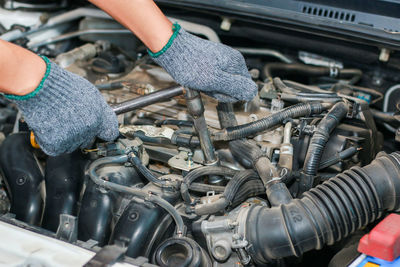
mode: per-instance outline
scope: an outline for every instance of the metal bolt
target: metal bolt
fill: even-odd
[[[187,153],[187,165],[188,167],[192,167],[193,165],[193,154],[191,151]]]
[[[16,181],[17,185],[21,185],[25,184],[25,183],[27,179],[27,177],[26,176],[23,176],[19,177]]]
[[[138,212],[135,211],[130,213],[128,218],[129,218],[130,221],[135,221],[137,220],[139,216]]]

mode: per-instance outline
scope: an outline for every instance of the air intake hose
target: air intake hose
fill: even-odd
[[[289,203],[278,207],[268,208],[257,205],[250,207],[247,214],[246,225],[243,235],[250,245],[248,251],[256,263],[266,263],[289,256],[301,256],[304,252],[315,249],[320,249],[326,244],[331,245],[347,236],[362,227],[378,219],[386,211],[395,211],[400,209],[400,152],[389,154],[381,152],[371,164],[363,167],[355,167],[342,173],[320,185],[304,193],[302,199],[294,199]]]

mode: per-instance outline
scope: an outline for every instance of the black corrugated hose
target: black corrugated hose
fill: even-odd
[[[291,118],[296,118],[305,116],[309,116],[315,114],[319,114],[327,108],[331,104],[315,102],[311,102],[309,103],[303,103],[291,106],[279,111],[259,120],[249,123],[241,125],[236,126],[228,127],[222,131],[214,133],[214,140],[222,140],[226,141],[238,139],[246,137],[266,130],[283,123],[286,119]]]
[[[247,169],[252,169],[253,167],[254,160],[260,157],[262,153],[261,149],[253,142],[249,140],[242,138],[244,139],[233,140],[229,142],[229,148],[234,158],[243,166]],[[230,103],[225,103],[219,102],[217,106],[217,112],[221,128],[225,128],[232,127],[237,125],[237,121],[233,109],[233,105]]]
[[[303,174],[300,182],[301,192],[303,192],[309,189],[313,186],[313,178],[317,173],[320,163],[323,152],[328,141],[331,133],[337,126],[340,122],[347,114],[349,108],[347,104],[343,102],[337,102],[330,110],[319,123],[311,139],[307,152],[303,168]]]
[[[277,171],[270,161],[264,154],[260,148],[253,142],[243,138],[244,139],[233,140],[229,142],[229,147],[232,154],[238,162],[239,162],[246,168],[256,170],[262,183],[255,185],[251,187],[247,184],[243,190],[247,190],[247,197],[258,195],[262,193],[266,193],[271,205],[280,205],[289,202],[292,198],[285,184],[283,184],[283,180],[271,181],[272,177],[277,179],[278,175]],[[221,128],[227,128],[231,126],[236,126],[237,122],[233,110],[232,104],[228,103],[219,103],[217,107],[218,116],[220,121]],[[226,208],[227,202],[221,199],[215,203],[215,208]],[[260,188],[260,184],[262,184],[264,191]],[[229,200],[230,203],[233,200]]]
[[[311,139],[309,147],[307,152],[303,169],[304,173],[311,175],[316,175],[325,146],[330,137],[330,133],[334,130],[343,118],[347,115],[348,109],[348,105],[343,102],[340,102],[335,104],[319,123]]]
[[[265,189],[264,185],[261,180],[257,179],[259,180],[250,180],[248,181],[240,187],[233,200],[232,201],[231,207],[235,207],[240,204],[247,200],[248,198],[257,196],[261,195],[265,195]]]
[[[195,206],[194,210],[197,215],[201,215],[212,214],[225,209],[228,205],[232,204],[232,202],[235,198],[236,194],[239,192],[241,187],[247,182],[251,180],[258,180],[260,179],[257,173],[253,170],[245,170],[237,173],[234,176],[228,183],[221,197],[217,200],[213,202]],[[253,192],[249,192],[250,195]],[[248,189],[250,188],[245,188]]]
[[[234,176],[237,172],[237,171],[226,167],[218,166],[204,166],[193,170],[188,173],[184,178],[180,188],[182,197],[186,204],[190,205],[192,201],[192,197],[190,196],[189,189],[191,185],[192,182],[201,177],[208,175]]]

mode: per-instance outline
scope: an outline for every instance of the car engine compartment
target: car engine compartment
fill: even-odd
[[[0,97],[0,163],[2,176],[0,196],[0,220],[95,251],[110,247],[119,248],[118,258],[123,255],[126,261],[138,265],[133,259],[145,259],[143,266],[271,266],[343,266],[342,251],[356,245],[361,237],[390,212],[396,212],[400,207],[400,165],[398,112],[400,95],[399,54],[396,50],[352,42],[293,29],[280,29],[253,21],[204,10],[184,9],[165,3],[161,5],[167,16],[193,34],[232,46],[243,53],[259,92],[251,102],[221,103],[208,96],[176,84],[164,70],[151,61],[143,44],[106,14],[84,3],[63,1],[15,1],[4,1],[0,10],[0,37],[47,56],[62,67],[84,77],[95,84],[118,115],[121,136],[114,142],[108,143],[95,139],[90,147],[57,157],[46,156],[35,143],[33,136],[14,104]]]

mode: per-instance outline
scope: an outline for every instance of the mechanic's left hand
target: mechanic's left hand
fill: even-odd
[[[71,153],[79,147],[85,148],[97,136],[106,141],[112,141],[119,136],[118,122],[115,114],[96,87],[84,78],[63,69],[56,64],[50,62],[47,58],[43,57],[46,63],[47,68],[46,73],[37,89],[29,94],[24,96],[6,95],[6,97],[14,101],[22,112],[25,119],[28,125],[34,132],[37,142],[45,153],[49,155],[54,156],[64,153]]]

